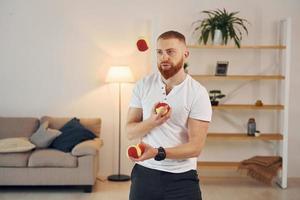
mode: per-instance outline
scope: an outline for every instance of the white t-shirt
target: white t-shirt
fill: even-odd
[[[138,108],[142,108],[143,112],[143,120],[148,119],[150,116],[154,105],[159,102],[165,102],[171,107],[172,111],[170,118],[166,122],[152,130],[142,138],[142,141],[156,148],[161,146],[165,148],[174,147],[188,142],[187,122],[188,118],[198,119],[204,121],[210,121],[212,113],[211,105],[207,91],[202,85],[187,74],[185,80],[171,90],[168,95],[166,95],[165,86],[159,72],[147,76],[144,78],[138,81],[134,88],[130,105],[130,107]],[[157,161],[153,159],[150,159],[137,163],[143,166],[153,169],[175,173],[179,173],[188,171],[192,169],[196,169],[197,163],[197,157],[193,158],[179,160],[177,159],[166,159],[162,161]]]

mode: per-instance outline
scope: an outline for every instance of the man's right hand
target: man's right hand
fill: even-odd
[[[141,138],[147,134],[154,128],[166,122],[170,117],[171,113],[171,109],[169,110],[167,114],[163,115],[163,113],[156,113],[155,108],[158,103],[156,104],[155,104],[151,112],[151,114],[149,118],[143,121],[142,115],[142,111],[143,112],[141,108],[129,108],[127,119],[126,130],[128,139],[130,140],[132,139]]]
[[[172,109],[170,108],[167,114],[163,115],[163,113],[156,113],[156,107],[159,103],[159,102],[155,104],[152,109],[151,115],[148,120],[149,120],[150,123],[154,125],[154,127],[160,126],[160,125],[164,123],[169,119],[171,115]],[[166,105],[165,108],[166,109],[168,109]]]

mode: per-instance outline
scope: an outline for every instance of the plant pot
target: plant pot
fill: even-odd
[[[184,71],[187,75],[188,73],[188,69],[186,68],[185,67]]]
[[[214,34],[213,45],[222,45],[223,43],[222,33],[221,30],[217,29],[214,31]]]
[[[214,106],[218,106],[219,102],[217,101],[211,101],[211,105]]]

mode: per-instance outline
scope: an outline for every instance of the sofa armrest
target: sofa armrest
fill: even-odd
[[[89,140],[82,142],[78,144],[72,149],[71,154],[75,156],[93,155],[96,155],[100,148],[103,144],[102,140],[98,137],[92,140]]]

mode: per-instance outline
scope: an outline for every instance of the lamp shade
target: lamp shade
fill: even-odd
[[[130,67],[126,66],[111,66],[109,70],[106,78],[106,82],[113,83],[126,83],[134,82],[134,78],[131,70]]]

